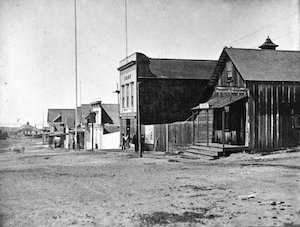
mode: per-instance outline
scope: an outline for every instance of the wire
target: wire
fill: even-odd
[[[291,16],[291,14],[289,15],[288,16],[275,21],[274,22],[259,29],[244,36],[240,38],[229,43],[228,45],[235,43],[248,37],[260,31],[264,30],[264,29],[269,27],[279,22],[280,21],[286,20],[287,18]]]

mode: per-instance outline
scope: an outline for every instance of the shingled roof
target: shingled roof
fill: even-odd
[[[47,121],[48,123],[52,123],[55,119],[61,118],[61,121],[67,124],[69,128],[74,128],[75,124],[75,109],[48,109],[48,116]]]
[[[77,107],[77,121],[83,124],[85,123],[85,119],[93,110],[92,105],[90,104],[81,104],[81,106],[79,107]]]
[[[104,111],[102,113],[102,123],[106,123],[113,124],[117,126],[119,126],[119,119],[118,104],[101,104],[101,106]]]
[[[149,68],[152,73],[158,78],[181,79],[204,79],[208,80],[213,72],[214,69],[218,61],[208,60],[198,60],[176,59],[163,59],[149,58]]]
[[[293,51],[271,50],[244,49],[228,48],[224,48],[225,52],[232,61],[238,71],[244,80],[257,81],[283,81],[300,82],[300,51]]]

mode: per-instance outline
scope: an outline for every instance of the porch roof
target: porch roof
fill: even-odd
[[[217,97],[213,98],[208,101],[209,102],[199,104],[199,105],[191,109],[193,110],[210,109],[217,109],[222,108],[226,106],[230,105],[247,97],[247,95],[238,95],[240,96],[235,96]]]

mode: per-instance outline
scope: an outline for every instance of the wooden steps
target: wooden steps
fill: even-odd
[[[199,157],[204,157],[212,159],[216,159],[221,157],[224,156],[228,156],[233,153],[236,153],[248,150],[249,148],[245,146],[231,145],[226,144],[224,148],[223,148],[222,144],[214,143],[209,143],[208,145],[204,143],[196,143],[192,145],[183,153],[188,156]]]

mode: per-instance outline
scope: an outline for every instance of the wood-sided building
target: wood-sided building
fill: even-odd
[[[120,73],[120,83],[121,87],[120,96],[120,107],[121,133],[129,133],[133,137],[137,132],[137,113],[139,107],[141,125],[161,124],[187,120],[190,115],[190,109],[200,102],[195,98],[200,97],[205,90],[211,75],[216,65],[217,61],[207,60],[171,59],[150,58],[141,53],[135,53],[120,62],[120,66],[118,69]]]
[[[194,142],[218,143],[243,146],[255,151],[271,150],[275,150],[288,147],[294,147],[300,145],[300,51],[292,51],[276,50],[277,46],[268,37],[264,44],[259,47],[262,49],[248,49],[224,48],[222,52],[216,67],[210,79],[208,87],[205,93],[202,97],[201,103],[193,109],[195,117],[194,122],[196,126],[194,131],[195,137]],[[198,127],[197,122],[202,122],[202,127]]]

